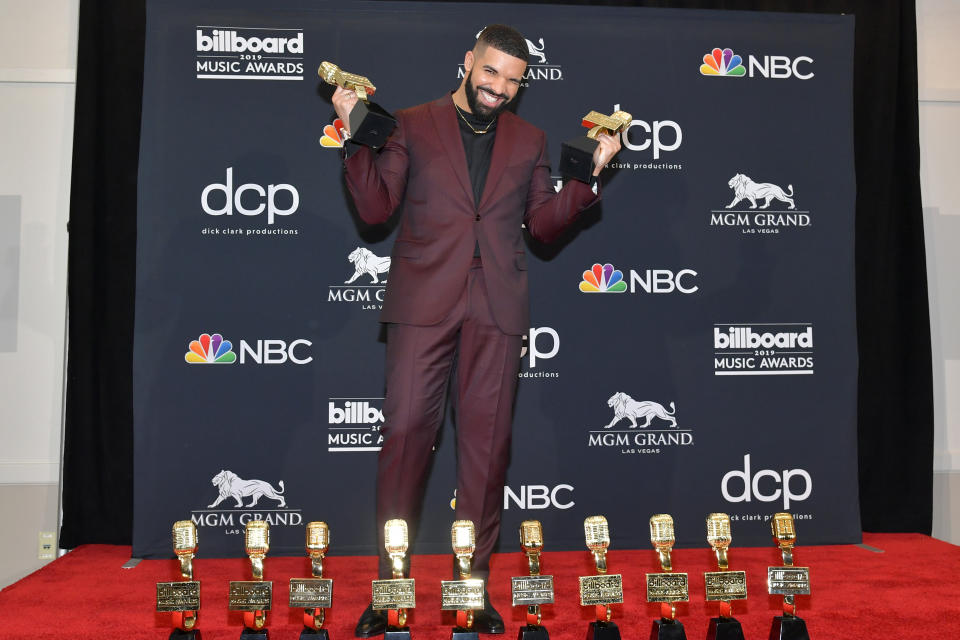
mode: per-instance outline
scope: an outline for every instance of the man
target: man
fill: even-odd
[[[401,204],[403,213],[392,254],[390,276],[380,320],[387,324],[385,421],[377,475],[377,525],[380,532],[380,578],[391,578],[390,564],[383,550],[382,525],[390,518],[415,519],[422,503],[431,450],[443,417],[448,380],[456,379],[457,431],[457,485],[456,518],[473,520],[477,534],[472,577],[487,579],[490,555],[498,536],[511,432],[511,414],[517,381],[522,337],[529,329],[527,270],[521,224],[542,241],[554,240],[576,215],[599,200],[589,185],[572,180],[557,193],[551,184],[544,133],[505,109],[518,93],[529,54],[524,37],[510,27],[494,24],[484,29],[464,59],[465,76],[458,90],[435,101],[397,112],[398,126],[379,152],[346,142],[345,179],[361,218],[370,224],[385,222]],[[485,597],[485,609],[474,614],[474,630],[483,633],[503,633],[503,620]],[[367,637],[384,632],[387,617],[368,607],[356,627],[356,636]],[[594,158],[596,175],[620,148],[618,138],[601,135]],[[338,87],[332,99],[338,115],[345,124],[358,97]]]

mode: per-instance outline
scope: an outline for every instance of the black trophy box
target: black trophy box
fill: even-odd
[[[517,640],[549,640],[549,636],[547,630],[544,626],[533,625],[527,624],[519,629]]]
[[[410,630],[408,626],[400,627],[394,627],[388,626],[384,634],[384,640],[410,640],[411,638]]]
[[[743,630],[740,623],[734,618],[718,618],[710,618],[707,636],[707,640],[744,640]]]
[[[677,620],[670,620],[661,618],[653,621],[649,640],[687,640],[683,624]]]
[[[200,630],[196,629],[190,630],[189,631],[176,628],[171,633],[168,640],[202,640],[202,636]]]
[[[452,640],[479,640],[479,635],[477,631],[460,627],[454,627],[452,631]]]
[[[810,640],[804,620],[797,617],[776,616],[773,620],[769,637],[769,640]]]
[[[329,633],[327,629],[315,629],[304,627],[299,636],[300,640],[329,640]]]
[[[559,166],[560,173],[565,177],[590,184],[592,178],[592,174],[595,168],[593,161],[593,154],[598,145],[598,141],[585,136],[581,136],[562,143],[561,148],[561,158]]]
[[[621,640],[620,630],[614,622],[593,621],[589,624],[586,637],[586,640]]]
[[[380,148],[385,142],[396,126],[397,122],[393,116],[377,104],[370,102],[358,101],[349,114],[349,127],[351,139],[355,142],[376,149]]]

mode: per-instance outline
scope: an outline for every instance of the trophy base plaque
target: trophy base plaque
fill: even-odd
[[[575,179],[589,184],[592,178],[592,174],[595,168],[593,161],[593,154],[599,143],[597,140],[582,136],[562,143],[559,170],[562,175],[568,178]]]
[[[586,636],[586,640],[621,640],[620,630],[614,622],[593,621],[589,624]]]
[[[519,629],[517,640],[549,640],[549,636],[546,627],[542,626],[528,624]]]
[[[189,631],[177,628],[172,631],[168,640],[202,640],[202,638],[200,630],[194,629]]]
[[[268,640],[269,638],[268,630],[266,628],[258,630],[245,627],[241,633],[240,640]]]
[[[385,142],[396,126],[397,122],[395,118],[380,106],[371,102],[358,101],[349,114],[350,139],[360,144],[376,149],[380,148]]]
[[[460,627],[454,627],[452,631],[451,640],[479,640],[479,635],[477,631],[471,629]]]
[[[683,624],[677,620],[671,620],[663,618],[653,621],[649,640],[687,640]]]
[[[733,618],[723,618],[718,617],[710,619],[707,636],[707,640],[744,640],[743,631],[740,622]]]
[[[777,616],[773,618],[769,640],[810,640],[804,620],[797,617],[791,617]]]
[[[329,633],[327,629],[318,629],[304,628],[299,636],[300,640],[329,640]]]
[[[410,640],[411,636],[409,626],[401,627],[394,627],[388,626],[385,631],[384,636],[384,640]]]

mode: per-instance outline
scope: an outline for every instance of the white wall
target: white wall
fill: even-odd
[[[18,238],[5,237],[5,244],[19,245],[19,258],[14,264],[0,263],[0,269],[19,272],[16,300],[16,341],[0,355],[0,505],[6,519],[16,519],[16,526],[0,527],[0,587],[43,565],[38,559],[38,531],[56,531],[62,412],[68,220],[78,17],[78,0],[0,0],[0,196],[19,196],[20,209]]]
[[[957,283],[960,272],[960,182],[956,177],[960,163],[960,73],[952,62],[960,53],[960,42],[956,38],[960,25],[960,4],[955,0],[917,0],[921,181],[925,227],[933,367],[935,419],[934,484],[934,536],[960,545],[960,288]]]

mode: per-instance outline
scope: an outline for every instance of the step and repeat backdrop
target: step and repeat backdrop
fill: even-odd
[[[584,549],[582,520],[591,514],[607,515],[614,548],[649,547],[648,517],[661,511],[674,515],[679,546],[705,545],[705,515],[716,510],[731,514],[735,545],[770,545],[769,516],[785,509],[795,514],[801,544],[860,542],[857,487],[852,83],[853,17],[843,16],[559,6],[403,3],[233,2],[227,7],[184,0],[149,0],[139,184],[135,350],[135,556],[169,556],[171,522],[189,518],[197,524],[204,557],[242,555],[244,523],[255,518],[271,523],[272,553],[302,554],[305,522],[324,519],[331,527],[333,554],[375,553],[374,478],[382,424],[384,333],[377,317],[386,287],[395,223],[372,227],[359,222],[342,180],[340,143],[328,87],[316,75],[322,60],[372,78],[378,103],[390,111],[435,99],[460,85],[463,56],[486,23],[515,25],[528,39],[529,65],[514,109],[547,133],[555,167],[563,140],[585,134],[579,119],[589,111],[628,110],[635,118],[622,134],[623,150],[604,174],[603,199],[556,245],[528,243],[532,320],[523,348],[500,551],[518,550],[517,525],[526,518],[543,521],[547,549]],[[447,553],[455,499],[454,421],[449,412],[436,451],[414,553]]]

